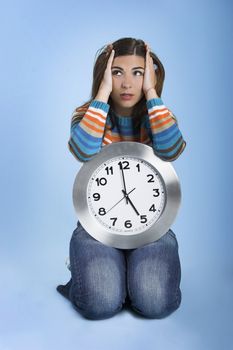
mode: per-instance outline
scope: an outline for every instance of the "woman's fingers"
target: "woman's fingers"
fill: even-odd
[[[148,91],[148,89],[155,87],[156,83],[156,78],[154,66],[153,60],[150,54],[150,48],[148,44],[146,42],[145,46],[146,50],[145,65],[144,83],[143,86],[144,91]]]
[[[113,48],[112,50],[108,60],[107,66],[110,66],[111,67],[112,62],[114,58],[115,51]]]
[[[145,44],[146,50],[146,65],[151,67],[153,64],[153,60],[151,56],[150,55],[150,48],[148,44]]]
[[[101,84],[101,89],[102,89],[108,94],[110,94],[112,90],[112,75],[111,68],[114,57],[115,52],[112,48],[112,50],[110,54],[108,59],[106,68],[104,74]]]

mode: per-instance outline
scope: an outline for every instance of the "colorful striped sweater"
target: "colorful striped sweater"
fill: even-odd
[[[111,128],[110,112],[109,114],[110,105],[104,102],[96,100],[92,100],[90,104],[76,108],[72,116],[71,129],[71,133],[68,145],[71,152],[79,161],[84,162],[89,160],[100,151],[102,147],[113,142],[128,141],[140,142],[152,146],[154,151],[157,156],[166,161],[172,161],[178,158],[184,149],[186,144],[178,127],[178,124],[175,116],[164,104],[161,98],[152,98],[146,102],[148,112],[141,121],[140,125],[136,126],[135,117],[131,116],[120,116],[115,113],[115,125]]]

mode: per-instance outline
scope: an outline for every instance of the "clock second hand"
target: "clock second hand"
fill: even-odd
[[[119,201],[106,212],[106,214],[118,204],[127,196],[124,195]],[[128,194],[132,193],[136,188],[135,188],[131,190]]]
[[[132,202],[128,195],[130,194],[130,191],[127,195],[126,191],[122,190],[123,193],[128,200],[131,205],[138,216],[139,215],[140,215],[136,208]]]

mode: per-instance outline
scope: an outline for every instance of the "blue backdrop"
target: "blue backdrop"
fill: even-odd
[[[1,2],[0,26],[1,46],[0,64],[1,70],[1,156],[1,212],[0,231],[1,235],[0,274],[1,283],[0,302],[0,350],[10,350],[83,349],[145,349],[184,350],[229,349],[232,340],[232,248],[233,240],[230,229],[232,186],[232,154],[231,135],[233,124],[232,85],[233,75],[232,18],[233,8],[231,0],[214,1],[150,0],[144,2],[133,0],[112,2],[106,1],[80,2],[72,0],[42,1],[44,0]],[[75,107],[86,101],[90,96],[94,60],[97,50],[105,44],[126,36],[144,39],[165,65],[166,76],[162,98],[167,107],[177,115],[180,128],[187,143],[186,151],[173,164],[180,178],[182,189],[182,204],[177,218],[172,228],[178,237],[182,267],[182,284],[183,300],[180,309],[164,320],[146,320],[124,310],[112,319],[100,321],[89,321],[81,317],[55,290],[56,285],[68,281],[70,275],[65,266],[65,260],[68,255],[70,237],[77,221],[72,202],[72,190],[73,182],[80,165],[69,152],[67,144],[69,134],[71,115]]]

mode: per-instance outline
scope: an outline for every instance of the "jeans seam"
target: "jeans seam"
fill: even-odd
[[[81,274],[79,269],[78,266],[80,266],[78,257],[76,255],[75,260],[75,264],[71,263],[71,268],[72,282],[72,286],[71,291],[73,290],[73,286],[77,287],[78,284],[79,294],[82,294],[83,285],[81,277]],[[73,276],[74,274],[78,278],[78,282],[73,280]],[[75,304],[76,305],[75,301],[72,294],[72,300]],[[72,247],[72,240],[75,238],[73,237],[72,236],[71,245]],[[72,270],[75,270],[75,273],[73,274],[72,272]],[[73,250],[73,247],[70,249]]]
[[[126,260],[126,279],[127,293],[129,298],[130,304],[132,301],[132,297],[130,289],[130,282],[129,284],[130,276],[130,270],[128,264],[128,255],[127,253]]]

